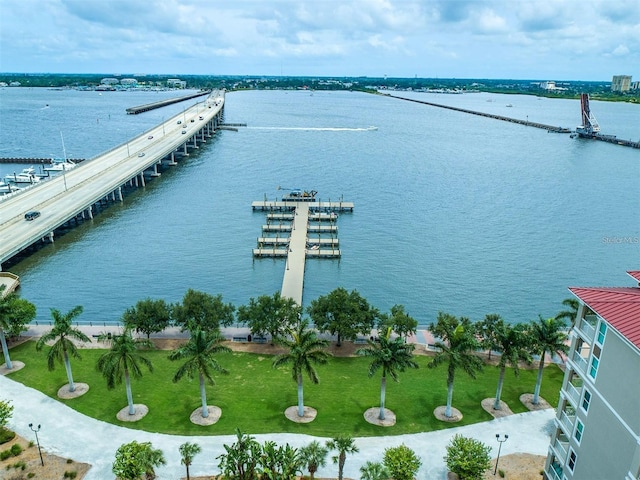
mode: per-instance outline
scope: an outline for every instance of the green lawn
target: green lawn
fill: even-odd
[[[207,403],[222,408],[222,418],[214,425],[205,427],[193,425],[189,419],[191,412],[201,406],[198,381],[185,379],[175,385],[171,380],[180,363],[168,361],[168,351],[155,350],[145,353],[154,365],[154,373],[145,373],[142,380],[132,380],[133,402],[148,405],[150,414],[137,423],[118,422],[115,414],[127,404],[124,384],[110,391],[100,373],[95,370],[96,361],[105,350],[81,350],[82,360],[72,359],[74,381],[90,384],[90,391],[81,397],[62,402],[84,414],[106,422],[147,431],[186,435],[210,435],[233,434],[236,427],[250,434],[289,432],[331,437],[346,431],[356,436],[394,435],[430,431],[485,421],[493,418],[479,406],[482,399],[494,396],[499,372],[496,367],[488,366],[474,381],[461,371],[456,376],[453,405],[465,415],[461,422],[450,424],[435,420],[432,410],[446,403],[446,366],[435,369],[426,369],[427,357],[415,356],[421,368],[400,373],[400,383],[387,380],[386,407],[395,412],[397,420],[396,426],[384,428],[368,424],[363,417],[365,410],[379,405],[380,375],[368,379],[368,360],[364,358],[332,358],[328,364],[317,368],[321,384],[313,385],[306,377],[304,383],[305,404],[318,410],[317,418],[309,424],[297,424],[285,419],[284,409],[297,403],[297,390],[289,370],[272,368],[272,356],[246,353],[231,353],[218,355],[219,363],[229,371],[229,375],[216,375],[216,385],[207,387]],[[64,366],[58,364],[52,373],[46,368],[46,350],[35,352],[35,342],[30,341],[11,349],[11,358],[26,363],[25,368],[10,375],[11,379],[39,390],[57,400],[57,390],[67,382]],[[501,397],[516,414],[527,410],[518,399],[522,393],[533,393],[537,370],[522,370],[518,379],[508,370]],[[557,405],[563,373],[556,365],[545,368],[541,394],[551,405]]]

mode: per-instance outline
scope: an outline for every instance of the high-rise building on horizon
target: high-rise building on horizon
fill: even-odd
[[[632,76],[626,75],[617,75],[613,76],[611,90],[621,92],[629,91],[631,87]]]

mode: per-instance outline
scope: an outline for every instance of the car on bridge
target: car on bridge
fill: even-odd
[[[30,221],[34,220],[40,216],[42,214],[38,211],[30,211],[26,213],[25,214],[25,220]]]
[[[138,157],[142,157],[146,155],[145,154],[144,152],[140,152],[138,155]]]
[[[153,137],[154,136],[150,135],[148,137],[149,140],[153,139]]]

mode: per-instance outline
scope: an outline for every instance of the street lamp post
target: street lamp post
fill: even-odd
[[[500,456],[502,443],[503,443],[510,437],[506,434],[504,435],[504,439],[500,440],[500,434],[496,434],[496,439],[499,443],[499,448],[493,475],[497,475],[496,474],[498,468],[498,464]]]
[[[32,423],[30,423],[29,426],[31,430],[35,433],[37,445],[41,462],[41,465],[44,466],[44,462],[43,459],[39,442],[38,433],[41,427],[40,423],[35,429]]]

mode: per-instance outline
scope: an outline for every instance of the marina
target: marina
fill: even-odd
[[[302,305],[306,257],[323,258],[340,258],[341,253],[336,236],[339,228],[334,224],[338,217],[336,212],[353,211],[353,202],[321,202],[316,200],[317,191],[305,192],[295,189],[293,194],[288,194],[280,201],[271,202],[266,200],[252,203],[253,210],[267,211],[278,210],[287,210],[287,213],[267,213],[268,223],[261,226],[263,233],[276,233],[276,236],[265,236],[257,238],[257,247],[253,249],[253,257],[266,257],[285,258],[285,268],[280,295],[294,300],[297,304]],[[317,238],[308,236],[310,233],[317,234]],[[280,233],[289,234],[281,237]]]

